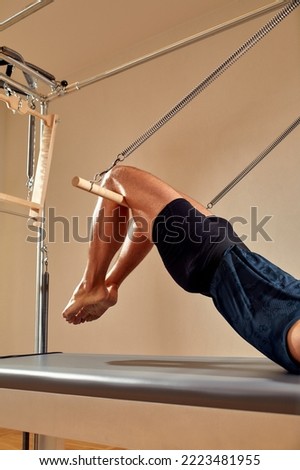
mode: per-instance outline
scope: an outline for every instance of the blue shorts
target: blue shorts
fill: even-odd
[[[180,198],[174,200],[167,205],[156,218],[153,228],[152,238],[157,247],[164,264],[169,273],[178,285],[188,292],[210,295],[209,291],[212,278],[223,254],[228,248],[237,244],[245,247],[239,237],[235,234],[231,225],[228,221],[220,217],[213,216],[207,217],[198,211],[185,199]]]
[[[211,297],[217,309],[240,336],[266,356],[290,372],[300,374],[300,366],[290,356],[287,349],[286,338],[288,330],[300,317],[300,282],[259,255],[251,252],[234,232],[230,222],[216,216],[206,217],[195,209],[190,203],[183,199],[176,199],[166,206],[156,219],[153,228],[153,240],[157,247],[165,267],[178,285],[188,292],[200,293]]]
[[[236,246],[231,248],[224,254],[212,280],[210,293],[217,309],[234,329],[249,343],[266,356],[290,372],[300,375],[300,364],[295,362],[288,353],[286,338],[288,331],[293,324],[300,319],[300,282],[258,254],[251,252]]]

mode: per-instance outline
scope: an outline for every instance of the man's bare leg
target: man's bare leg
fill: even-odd
[[[70,323],[77,324],[97,319],[110,307],[116,303],[118,287],[129,274],[145,257],[152,247],[152,226],[157,215],[169,202],[182,196],[181,194],[151,174],[131,167],[117,166],[108,174],[103,183],[106,188],[120,193],[124,196],[133,217],[135,227],[131,226],[131,233],[127,231],[127,223],[129,215],[128,209],[120,206],[113,202],[100,198],[94,214],[93,235],[90,245],[87,267],[79,285],[75,290],[68,304],[63,313],[64,318]],[[125,241],[117,261],[108,274],[108,270],[113,257]]]
[[[121,250],[120,255],[107,276],[106,283],[108,286],[112,284],[120,286],[123,281],[144,258],[152,248],[152,226],[155,219],[159,213],[171,200],[182,197],[189,201],[192,205],[202,213],[207,216],[212,214],[204,206],[190,197],[176,190],[152,175],[130,167],[125,167],[127,171],[132,172],[132,176],[147,175],[146,179],[148,183],[152,180],[154,188],[158,190],[158,194],[154,194],[151,190],[151,201],[143,186],[142,189],[142,201],[148,201],[141,204],[143,205],[138,204],[133,208],[134,222],[128,231],[127,236]],[[151,216],[147,205],[147,203],[151,208]],[[148,211],[145,218],[145,210]],[[127,194],[126,201],[129,199]]]
[[[110,201],[99,199],[94,212],[92,232],[87,264],[83,277],[81,281],[75,290],[68,304],[63,313],[63,315],[69,323],[78,324],[88,319],[97,318],[103,314],[108,308],[116,303],[117,299],[117,292],[112,284],[108,288],[105,284],[105,275],[114,256],[119,249],[125,239],[129,214],[129,210]]]

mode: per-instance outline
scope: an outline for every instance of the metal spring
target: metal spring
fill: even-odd
[[[28,192],[27,196],[28,201],[33,190],[34,180],[35,155],[36,133],[36,121],[35,116],[29,115],[28,136],[27,159],[27,180],[26,184]]]
[[[218,202],[236,185],[251,171],[270,153],[300,124],[300,116],[281,134],[262,152],[246,167],[227,185],[225,186],[223,190],[218,193],[207,205],[207,209],[210,209]]]
[[[195,98],[220,76],[230,67],[235,63],[247,52],[271,31],[297,7],[300,5],[300,0],[294,0],[285,7],[265,25],[259,30],[238,49],[198,85],[168,112],[151,127],[121,152],[118,154],[116,159],[108,169],[95,175],[93,181],[97,182],[101,181],[102,177],[116,165],[120,162],[124,160],[163,126]]]

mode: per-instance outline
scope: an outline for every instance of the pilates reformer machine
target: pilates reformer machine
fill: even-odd
[[[287,375],[279,367],[264,359],[232,359],[104,356],[55,353],[48,353],[45,331],[45,321],[42,314],[39,323],[39,339],[35,355],[16,357],[1,357],[0,362],[0,386],[4,394],[10,391],[45,394],[57,397],[67,395],[98,398],[106,400],[217,408],[300,415],[300,377]],[[0,92],[0,99],[13,111],[29,115],[31,120],[40,119],[43,127],[39,160],[30,200],[18,201],[12,196],[0,194],[0,200],[28,207],[30,216],[39,224],[43,211],[46,184],[49,174],[50,153],[52,153],[54,133],[58,119],[56,115],[45,114],[49,103],[58,98],[133,67],[171,51],[233,26],[227,24],[208,32],[200,34],[160,51],[83,82],[69,85],[65,82],[58,82],[52,77],[13,54],[5,48],[0,48],[0,64],[7,67],[6,74],[0,74],[4,93]],[[158,121],[117,155],[111,166],[105,171],[98,173],[89,181],[77,176],[71,181],[74,186],[99,196],[127,205],[122,195],[103,189],[100,184],[103,176],[116,165],[123,161],[174,117],[179,112],[255,46],[300,5],[300,0],[282,2],[283,8],[276,15]],[[235,186],[300,124],[299,116],[289,126],[213,199],[207,205],[210,209]],[[22,85],[11,78],[11,72],[14,67],[19,67],[27,83]],[[50,87],[50,92],[38,94],[32,81],[32,77]],[[0,410],[5,426],[11,424],[0,398]],[[39,249],[42,264],[45,249],[42,245]],[[42,106],[39,114],[35,109],[36,101]],[[29,429],[31,423],[23,421],[22,425]],[[253,14],[253,18],[265,12],[260,10]],[[234,23],[239,24],[247,19],[241,18]],[[32,170],[28,170],[29,179],[32,179]],[[39,287],[44,282],[39,276]],[[40,299],[39,304],[45,304],[45,299]],[[42,345],[40,337],[44,338]]]

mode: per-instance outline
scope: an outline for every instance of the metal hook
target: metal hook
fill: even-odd
[[[48,249],[47,245],[43,245],[41,248],[41,252],[42,252],[44,258],[43,260],[45,267],[45,271],[48,272]]]

